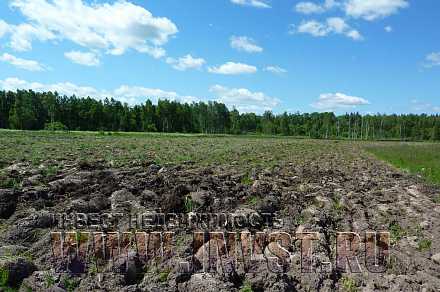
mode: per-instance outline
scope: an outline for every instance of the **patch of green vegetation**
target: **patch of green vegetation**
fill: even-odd
[[[390,224],[389,228],[391,240],[392,243],[396,243],[397,242],[405,236],[407,235],[407,232],[396,222],[394,222]]]
[[[245,281],[241,287],[239,291],[242,292],[253,292],[253,290],[250,282],[249,281]]]
[[[436,184],[440,184],[440,143],[375,143],[365,146],[367,150],[372,153],[380,159],[388,162],[394,166],[403,170],[406,170],[414,174],[420,175],[430,182]]]
[[[257,196],[253,195],[251,196],[249,196],[246,201],[248,205],[254,206],[258,204],[260,202],[261,198]]]
[[[170,269],[166,269],[164,270],[159,272],[159,282],[163,283],[166,282],[171,271]]]
[[[9,271],[5,268],[1,267],[3,268],[0,268],[0,291],[9,292],[13,292],[17,291],[17,289],[9,286]]]
[[[41,170],[41,175],[45,177],[51,177],[56,175],[58,171],[58,167],[56,166],[47,166]]]
[[[184,206],[186,213],[189,213],[193,211],[194,210],[194,206],[195,204],[192,199],[190,195],[187,195],[185,198],[184,202]]]
[[[89,238],[89,234],[86,232],[81,232],[77,231],[75,235],[77,243],[79,244],[87,242]]]
[[[417,249],[422,252],[423,251],[430,250],[432,245],[432,241],[427,239],[426,239],[422,238],[424,239],[419,240]]]
[[[52,287],[55,283],[55,279],[51,273],[49,272],[45,272],[44,274],[44,278],[45,288],[48,288]]]
[[[347,277],[343,277],[341,281],[342,283],[342,288],[347,292],[354,292],[358,291],[355,280],[351,278]]]
[[[248,174],[244,175],[241,179],[241,183],[245,185],[252,185],[253,183],[253,181],[249,175],[250,174]]]
[[[17,190],[21,188],[22,184],[22,183],[19,179],[15,178],[11,178],[8,177],[0,179],[0,188],[8,188]]]
[[[435,195],[433,199],[434,203],[439,204],[440,204],[440,194],[436,194],[438,195]]]
[[[295,217],[294,221],[296,225],[303,225],[305,223],[306,219],[304,215],[300,214],[299,216]]]
[[[0,287],[4,287],[8,284],[9,276],[9,271],[6,269],[2,267],[1,269],[0,267]]]
[[[78,287],[79,283],[80,282],[76,279],[65,276],[62,281],[64,287],[68,292],[72,292]]]
[[[343,210],[344,210],[344,206],[340,198],[338,197],[334,197],[332,200],[332,208],[338,215],[342,214]]]

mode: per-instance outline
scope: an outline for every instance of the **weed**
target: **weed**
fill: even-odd
[[[56,166],[49,166],[47,167],[42,169],[41,171],[41,175],[45,177],[51,177],[56,175],[58,171],[58,167]]]
[[[69,292],[73,292],[78,285],[79,285],[79,281],[75,279],[70,278],[66,276],[66,277],[63,278],[63,285],[65,289]]]
[[[162,282],[166,282],[171,271],[172,270],[167,269],[162,271],[159,274],[159,282],[164,283]]]
[[[49,272],[45,272],[44,275],[45,287],[48,288],[52,287],[55,283],[55,279],[51,273]]]
[[[0,181],[0,188],[10,188],[16,190],[20,189],[22,184],[22,183],[19,179],[15,178],[5,178],[1,180]]]
[[[240,292],[253,292],[253,290],[250,282],[249,281],[245,281],[241,287],[239,291]]]
[[[76,240],[78,244],[84,243],[88,241],[89,238],[88,233],[82,232],[76,232]]]
[[[241,183],[245,185],[252,185],[253,181],[250,177],[249,174],[247,174],[241,178]]]
[[[343,277],[342,280],[342,286],[344,290],[344,291],[349,292],[354,292],[358,291],[355,280],[351,278],[347,277]]]
[[[193,211],[194,207],[194,203],[190,195],[189,195],[185,197],[184,206],[186,213],[189,213]]]
[[[248,204],[253,206],[257,205],[260,200],[261,199],[257,196],[251,196],[247,198],[247,202]]]
[[[6,287],[8,283],[9,277],[9,272],[8,270],[4,268],[0,268],[0,287]]]
[[[391,240],[392,243],[396,243],[397,242],[404,236],[406,236],[407,232],[396,222],[393,222],[390,226],[389,228]]]
[[[427,239],[421,239],[420,241],[419,239],[418,246],[418,250],[421,251],[429,250],[431,249],[432,241]]]
[[[440,204],[440,194],[437,194],[433,199],[434,203],[439,204]]]

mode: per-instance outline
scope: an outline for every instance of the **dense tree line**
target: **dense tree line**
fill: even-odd
[[[129,106],[113,99],[96,100],[89,97],[85,98],[62,96],[52,92],[40,93],[29,90],[18,90],[17,92],[5,91],[0,91],[0,128],[35,130],[44,129],[86,130],[93,131],[133,131],[199,133],[227,133],[234,134],[255,133],[296,136],[304,136],[314,138],[345,138],[361,140],[384,139],[423,140],[440,140],[440,116],[423,114],[419,115],[412,114],[404,115],[361,115],[357,113],[353,113],[337,116],[333,113],[299,113],[275,115],[269,111],[260,116],[253,113],[240,113],[235,109],[230,110],[224,104],[216,102],[181,103],[167,100],[160,100],[155,105],[148,99],[144,104]]]

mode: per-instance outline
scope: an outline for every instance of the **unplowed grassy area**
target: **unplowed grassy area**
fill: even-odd
[[[425,177],[428,181],[436,184],[440,184],[440,143],[407,143],[389,142],[373,143],[365,148],[377,157],[388,162],[394,166],[408,172]]]

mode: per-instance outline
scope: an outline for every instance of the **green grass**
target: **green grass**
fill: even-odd
[[[418,243],[418,249],[419,251],[423,251],[430,250],[432,245],[432,241],[427,239],[421,239]]]
[[[380,159],[384,160],[396,167],[414,174],[420,175],[430,182],[436,184],[440,184],[440,143],[376,143],[366,146],[366,149]]]

